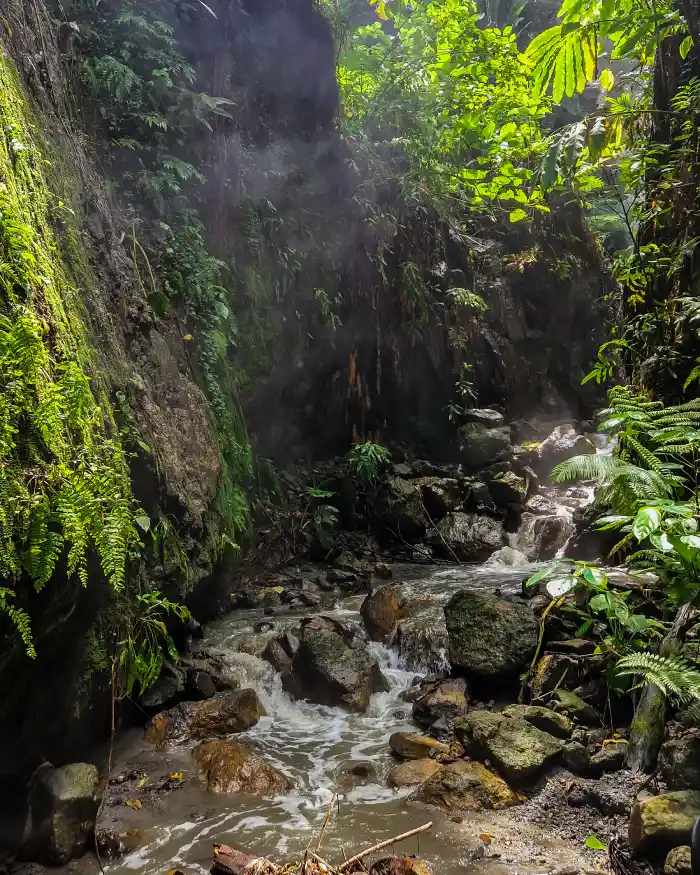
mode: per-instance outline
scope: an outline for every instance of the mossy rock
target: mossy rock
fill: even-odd
[[[637,800],[633,803],[628,830],[628,838],[633,851],[650,856],[665,854],[672,848],[689,843],[692,829],[696,820],[700,815],[700,791],[677,791]]]
[[[496,775],[479,762],[460,761],[442,767],[413,794],[412,799],[454,810],[470,811],[493,810],[500,810],[519,804],[520,799],[504,780]]]
[[[194,702],[183,702],[172,708],[156,715],[147,726],[146,733],[147,741],[159,748],[195,740],[201,740],[217,736],[223,736],[244,731],[254,726],[265,713],[264,709],[254,689],[244,689],[219,693],[210,699]]]
[[[537,645],[538,625],[533,613],[527,604],[505,599],[488,592],[465,590],[455,594],[445,606],[446,627],[448,633],[450,662],[455,670],[485,678],[496,678],[515,674],[524,668],[531,659]]]
[[[424,783],[437,773],[442,767],[440,763],[433,759],[425,758],[407,761],[399,764],[392,769],[387,778],[387,782],[390,787],[399,788],[420,785]]]
[[[539,729],[561,739],[570,739],[574,726],[571,720],[565,716],[542,706],[512,705],[503,710],[503,715],[510,717],[521,717]]]
[[[216,740],[200,744],[193,752],[193,756],[205,777],[208,790],[218,793],[242,793],[265,796],[278,795],[288,790],[291,785],[288,779],[271,766],[250,747],[232,741]]]

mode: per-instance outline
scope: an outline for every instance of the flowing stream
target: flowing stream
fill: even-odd
[[[316,836],[334,792],[339,793],[339,804],[326,832],[321,853],[332,861],[433,819],[432,831],[406,842],[398,850],[427,857],[441,874],[451,875],[470,870],[547,872],[563,863],[580,869],[579,850],[529,824],[515,809],[454,817],[408,800],[412,789],[398,790],[388,788],[385,777],[396,762],[388,748],[389,734],[399,730],[415,731],[409,703],[402,696],[417,675],[448,669],[443,606],[455,591],[465,588],[485,588],[506,594],[520,592],[522,582],[537,566],[526,557],[538,554],[547,525],[555,527],[548,540],[550,555],[561,555],[573,530],[572,513],[591,501],[592,489],[559,487],[539,491],[550,512],[523,515],[522,526],[511,537],[511,545],[480,566],[412,569],[410,575],[395,574],[421,606],[405,624],[395,649],[372,643],[371,649],[390,685],[388,692],[375,694],[365,715],[349,714],[340,709],[293,700],[282,688],[280,677],[268,663],[248,652],[256,642],[261,651],[265,637],[295,626],[302,617],[320,613],[362,627],[359,610],[363,596],[340,597],[335,603],[274,618],[274,632],[255,632],[256,623],[263,619],[261,611],[239,611],[208,627],[205,644],[224,659],[243,686],[254,688],[268,713],[253,729],[234,737],[256,747],[269,762],[291,779],[294,789],[276,799],[206,793],[188,750],[183,749],[156,752],[145,746],[140,729],[121,737],[114,754],[117,767],[126,765],[159,776],[182,770],[185,783],[153,810],[128,811],[124,819],[138,835],[137,848],[107,868],[111,874],[134,872],[153,875],[178,867],[189,873],[208,871],[214,840],[254,854],[297,858]],[[479,834],[494,836],[492,846],[485,848]]]

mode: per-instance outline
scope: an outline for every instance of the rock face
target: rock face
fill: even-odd
[[[443,806],[449,809],[468,811],[477,811],[485,809],[498,810],[519,804],[519,799],[504,781],[479,762],[458,761],[441,768],[418,789],[412,798],[431,804]]]
[[[194,749],[193,755],[205,778],[208,790],[218,793],[244,793],[263,796],[276,795],[287,791],[291,786],[288,779],[271,766],[250,747],[232,741],[216,740],[203,743]]]
[[[467,687],[465,680],[460,678],[452,680],[443,681],[427,685],[413,703],[412,716],[420,725],[429,726],[439,719],[444,719],[450,721],[465,714],[467,710],[468,704],[466,695]]]
[[[486,711],[474,711],[455,722],[455,733],[468,752],[481,757],[487,757],[507,779],[517,784],[527,783],[555,762],[560,757],[563,745],[559,739],[539,729],[521,716],[510,717]]]
[[[48,865],[61,865],[82,854],[94,834],[95,820],[99,806],[100,780],[99,770],[93,765],[84,763],[74,763],[57,768],[47,764],[40,767],[34,775],[30,798],[31,827],[28,840],[22,850],[22,857]]]
[[[689,729],[680,736],[664,743],[661,748],[659,758],[659,765],[662,776],[668,787],[674,790],[700,790],[700,729]]]
[[[265,712],[255,691],[251,689],[244,689],[219,693],[207,700],[196,702],[184,702],[155,716],[149,723],[146,731],[147,739],[158,748],[194,740],[201,740],[217,736],[223,736],[244,731],[255,725]]]
[[[390,747],[397,756],[405,760],[416,760],[433,757],[439,754],[446,755],[450,752],[449,745],[432,738],[415,733],[397,732],[392,734],[389,740]]]
[[[461,513],[450,513],[436,525],[436,529],[429,534],[428,539],[435,552],[447,559],[463,561],[483,561],[505,544],[505,538],[502,522],[489,516]]]
[[[455,594],[445,607],[446,626],[448,634],[450,663],[458,670],[485,678],[494,678],[516,673],[525,666],[532,657],[536,647],[538,631],[538,624],[530,608],[525,603],[506,600],[488,592],[464,590]]]
[[[506,427],[496,427],[490,428],[481,422],[470,422],[461,427],[459,431],[460,439],[460,453],[462,461],[468,468],[475,469],[485,467],[493,463],[509,458],[512,453],[512,448],[510,440],[510,430]]]
[[[687,790],[668,793],[635,801],[632,808],[628,831],[628,838],[633,851],[644,853],[649,851],[658,854],[680,845],[688,844],[695,821],[700,814],[700,792]]]
[[[395,636],[399,621],[405,616],[408,605],[408,599],[400,586],[392,584],[380,587],[366,597],[361,606],[360,612],[369,636],[372,640],[390,644]]]
[[[411,760],[401,763],[391,770],[387,778],[388,786],[397,788],[421,785],[436,773],[440,771],[442,767],[438,762],[432,759],[423,758],[416,760]]]
[[[321,704],[342,706],[351,711],[362,713],[366,710],[372,694],[382,688],[383,679],[377,665],[370,660],[365,642],[334,620],[323,616],[318,616],[302,622],[299,640],[299,647],[293,659],[291,672],[287,679],[282,678],[287,688],[297,697]]]

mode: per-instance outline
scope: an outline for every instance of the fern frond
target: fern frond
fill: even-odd
[[[562,483],[574,480],[604,480],[614,471],[626,466],[625,462],[614,456],[610,456],[590,454],[577,456],[562,462],[555,466],[550,475],[551,480],[555,483]]]
[[[644,685],[654,684],[667,696],[672,696],[682,702],[696,701],[700,700],[700,671],[683,658],[677,655],[664,656],[647,652],[630,654],[620,659],[615,668],[615,672],[620,675],[639,675]]]

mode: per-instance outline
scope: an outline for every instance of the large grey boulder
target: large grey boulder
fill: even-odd
[[[384,484],[373,504],[372,511],[374,516],[380,527],[378,534],[385,535],[387,529],[405,539],[410,540],[422,537],[425,532],[427,520],[420,486],[415,481],[411,481],[398,477],[392,477],[388,482]]]
[[[286,688],[297,697],[321,704],[337,705],[362,714],[365,710],[373,693],[385,688],[385,681],[376,663],[370,659],[366,641],[333,619],[321,615],[302,622],[299,637],[299,647],[294,656],[290,674],[282,680]]]
[[[82,854],[93,837],[100,796],[100,777],[98,769],[94,765],[85,763],[73,763],[56,768],[48,764],[41,766],[33,776],[30,797],[30,813],[31,823],[27,840],[22,850],[22,857],[48,865],[62,865]]]
[[[435,552],[447,559],[462,561],[484,561],[505,544],[505,535],[502,522],[492,517],[470,513],[450,513],[437,524],[435,530],[430,533],[428,539]]]
[[[534,654],[537,642],[538,624],[532,611],[526,603],[508,600],[488,592],[465,590],[455,594],[444,608],[449,646],[449,656],[453,669],[486,678],[493,678],[514,674],[526,666]]]

